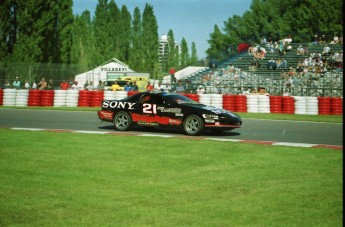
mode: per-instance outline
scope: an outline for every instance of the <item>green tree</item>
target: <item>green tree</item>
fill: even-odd
[[[168,46],[168,52],[167,67],[166,71],[173,67],[176,69],[178,69],[179,65],[178,51],[178,47],[176,44],[173,31],[170,29],[168,32],[167,36]]]
[[[227,45],[226,37],[221,31],[217,25],[216,26],[215,24],[213,33],[210,34],[210,38],[212,38],[207,42],[210,44],[210,48],[206,51],[207,54],[209,59],[211,59],[215,61],[219,61],[224,59],[226,57]]]
[[[158,62],[158,50],[159,46],[158,39],[158,27],[156,19],[153,11],[153,7],[151,5],[147,4],[146,3],[144,10],[142,18],[142,43],[144,51],[143,59],[145,66],[145,67],[150,74],[152,77],[159,76],[154,74],[158,74],[157,68]]]
[[[198,59],[196,46],[194,42],[192,42],[191,47],[191,56],[189,60],[188,65],[195,65],[197,63]]]
[[[128,61],[132,68],[137,71],[144,71],[143,56],[143,51],[142,38],[141,40],[142,34],[142,25],[140,9],[137,6],[134,10],[133,17],[130,30],[130,38],[129,55],[129,59]]]
[[[90,12],[86,10],[80,16],[76,14],[73,26],[73,41],[71,53],[72,59],[72,63],[78,65],[79,72],[84,72],[90,69],[95,66],[93,62],[94,62],[94,54],[93,50],[95,43],[93,34],[92,29],[91,17]]]
[[[121,30],[121,12],[114,0],[110,0],[110,1],[107,8],[108,8],[107,13],[107,20],[104,25],[104,29],[106,29],[105,36],[107,37],[103,37],[105,40],[105,44],[107,49],[106,53],[105,58],[104,60],[108,60],[114,57],[118,58],[119,60],[123,61],[123,54],[121,48],[122,37]]]
[[[113,54],[114,43],[109,36],[109,30],[110,24],[109,26],[110,21],[108,11],[108,1],[106,0],[98,0],[98,3],[96,7],[95,14],[93,20],[94,33],[95,41],[95,55],[99,55],[99,59],[95,59],[95,63],[98,65],[110,59]]]
[[[187,42],[184,37],[183,39],[182,37],[181,45],[180,64],[180,68],[184,68],[188,66],[189,61],[189,57],[188,46]]]
[[[131,16],[126,6],[124,5],[123,4],[121,11],[121,17],[119,25],[119,32],[120,42],[121,56],[121,61],[128,62],[129,58],[129,54],[131,34],[130,32],[131,28]]]

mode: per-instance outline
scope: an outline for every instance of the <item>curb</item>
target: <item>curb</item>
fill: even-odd
[[[228,142],[234,142],[247,143],[267,145],[278,146],[304,147],[307,148],[324,148],[338,150],[343,150],[343,146],[337,145],[314,144],[304,143],[279,142],[270,141],[248,140],[233,139],[217,138],[197,137],[193,137],[192,139],[197,140],[210,140]],[[10,129],[14,130],[37,131],[63,132],[75,133],[94,134],[107,134],[123,136],[138,136],[151,137],[155,137],[172,138],[170,137],[179,138],[184,138],[191,139],[191,137],[190,136],[176,135],[163,135],[159,134],[141,133],[119,132],[116,131],[112,132],[93,131],[81,130],[56,129],[52,129],[30,128],[19,128],[15,127]]]

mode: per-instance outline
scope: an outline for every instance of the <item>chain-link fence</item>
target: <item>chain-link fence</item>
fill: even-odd
[[[24,88],[26,81],[31,87],[34,82],[37,83],[43,78],[47,81],[51,79],[57,89],[61,81],[74,81],[75,75],[77,75],[88,70],[86,67],[81,67],[77,65],[55,64],[29,63],[31,64],[19,63],[0,63],[0,88],[12,87],[13,82],[17,76],[20,82],[20,87]]]
[[[202,76],[194,78],[193,80],[188,80],[188,75],[182,82],[185,87],[186,93],[196,93],[199,86],[203,86],[207,93],[241,94],[245,91],[252,88],[263,88],[272,95],[282,95],[284,91],[288,90],[291,95],[298,96],[320,96],[343,97],[343,76],[342,71],[330,71],[321,75],[309,74],[302,77],[295,77],[292,82],[284,79],[278,80],[260,76],[253,73],[249,73],[245,75],[238,75],[234,74],[227,77],[214,74],[208,81],[204,81]],[[51,64],[35,64],[13,63],[0,63],[0,88],[13,87],[13,82],[17,76],[21,84],[20,88],[24,88],[25,83],[28,82],[31,86],[34,82],[38,83],[43,77],[47,81],[52,79],[54,84],[54,89],[59,89],[59,84],[63,81],[67,81],[71,83],[75,80],[75,76],[90,70],[85,67],[81,67],[77,65]]]

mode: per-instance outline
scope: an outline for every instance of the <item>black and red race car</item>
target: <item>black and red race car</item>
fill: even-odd
[[[179,128],[183,129],[186,134],[193,136],[201,134],[204,129],[210,129],[216,131],[221,131],[230,130],[241,127],[242,121],[240,116],[227,110],[201,104],[191,99],[179,94],[173,93],[163,93],[141,92],[120,100],[104,100],[102,103],[102,109],[98,111],[98,117],[103,121],[113,122],[116,130],[123,131],[129,130],[133,124],[140,126],[145,126]]]

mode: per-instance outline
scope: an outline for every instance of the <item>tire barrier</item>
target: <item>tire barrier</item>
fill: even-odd
[[[211,104],[211,98],[210,94],[199,94],[199,101],[201,104],[208,105],[210,106]]]
[[[45,107],[53,106],[54,102],[55,92],[54,90],[42,90],[41,93],[40,106],[47,106]]]
[[[338,97],[339,98],[335,97],[330,97],[331,101],[330,106],[332,116],[333,115],[342,115],[343,113],[343,99]]]
[[[91,94],[91,100],[90,107],[101,107],[102,103],[102,102],[104,99],[104,91],[92,91]]]
[[[15,106],[17,90],[15,89],[4,89],[3,100],[3,106]]]
[[[236,95],[235,98],[235,112],[247,112],[247,106],[246,101],[247,103],[247,99],[246,95]]]
[[[126,91],[116,91],[114,92],[115,94],[115,99],[118,100],[125,98],[128,96]]]
[[[196,94],[192,94],[187,93],[183,94],[183,95],[197,102],[199,102],[199,96]],[[128,91],[128,96],[130,96],[130,94]]]
[[[78,103],[78,107],[90,107],[91,105],[91,99],[92,91],[84,90],[80,90],[79,92]]]
[[[318,97],[318,114],[321,115],[330,115],[331,113],[331,98],[329,97]]]
[[[235,110],[235,95],[223,95],[223,108],[227,110],[232,111],[234,112]]]
[[[218,108],[222,108],[223,106],[223,96],[220,94],[211,94],[210,97],[210,102],[211,106],[217,107]]]
[[[24,107],[28,106],[28,102],[29,90],[17,90],[16,95],[15,106]]]
[[[259,96],[257,95],[248,95],[246,96],[247,112],[250,113],[258,113],[259,111],[258,112],[259,102]]]
[[[305,97],[306,99],[306,114],[309,115],[318,115],[318,98],[316,97]]]
[[[3,104],[3,98],[4,90],[2,89],[0,89],[0,106],[4,105]]]
[[[294,103],[295,109],[294,113],[297,114],[306,114],[307,110],[306,105],[306,97],[298,96],[293,96],[295,102]]]
[[[41,98],[41,90],[29,90],[28,105],[29,106],[40,106]]]
[[[343,115],[343,97],[313,97],[289,96],[246,95],[196,94],[182,94],[185,96],[202,104],[225,109],[234,112],[263,113],[301,114],[312,115]],[[102,91],[70,90],[32,90],[0,89],[0,106],[17,106],[21,107],[32,106],[76,107],[101,107],[103,100],[120,99],[139,93],[137,92],[115,91]]]
[[[55,107],[65,107],[66,105],[67,90],[55,90],[55,93],[53,105]]]
[[[294,98],[290,96],[283,96],[282,99],[282,109],[284,114],[294,114],[295,111]]]
[[[270,112],[273,113],[283,113],[283,107],[282,100],[282,96],[269,96],[270,107],[268,108],[270,108]]]
[[[140,93],[136,91],[128,91],[127,95],[130,96]]]
[[[104,91],[104,100],[112,100],[116,99],[116,93],[112,91]]]
[[[259,95],[258,100],[258,112],[261,113],[270,113],[270,101],[269,96],[265,95]]]
[[[67,90],[66,97],[66,107],[76,107],[78,106],[78,102],[79,92],[78,90]]]

